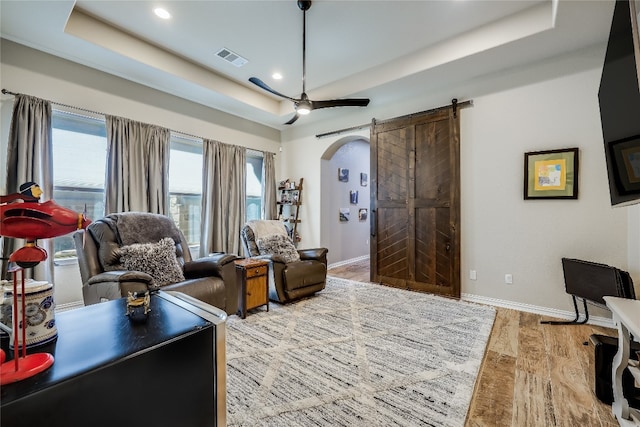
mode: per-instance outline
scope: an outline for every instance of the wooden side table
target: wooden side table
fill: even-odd
[[[266,305],[267,312],[269,309],[268,286],[268,277],[269,261],[249,258],[234,261],[236,268],[236,274],[240,285],[239,292],[239,309],[238,313],[242,319],[246,318],[247,310]]]

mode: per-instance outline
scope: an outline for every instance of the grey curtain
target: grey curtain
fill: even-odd
[[[262,209],[262,218],[268,220],[277,219],[277,209],[276,205],[277,197],[275,170],[275,153],[265,152],[263,156],[262,190],[262,198],[263,202]]]
[[[106,121],[108,148],[105,187],[105,214],[120,212],[137,211],[154,213],[166,215],[169,209],[169,192],[168,179],[170,144],[170,130],[163,128],[118,117],[106,115]]]
[[[18,94],[15,99],[7,151],[6,186],[7,194],[19,192],[20,185],[30,181],[37,183],[43,192],[39,201],[44,201],[52,198],[53,188],[52,159],[52,116],[50,102],[34,97]],[[53,259],[53,239],[43,239],[37,244],[48,252],[48,257],[46,261],[39,264],[27,275],[39,280],[45,280],[54,284]],[[3,257],[8,258],[11,253],[23,245],[24,241],[20,239],[3,238]],[[3,261],[2,268],[2,276],[6,277],[7,262]]]
[[[200,253],[201,257],[213,252],[224,252],[240,255],[240,231],[245,221],[246,177],[246,151],[244,147],[224,144],[219,142],[205,139],[203,143],[203,186]]]

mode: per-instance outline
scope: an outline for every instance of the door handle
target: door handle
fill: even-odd
[[[371,213],[370,232],[370,236],[372,237],[376,237],[377,221],[375,213],[376,215],[376,210],[372,208]]]

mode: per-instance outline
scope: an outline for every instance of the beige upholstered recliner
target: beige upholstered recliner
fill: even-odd
[[[223,310],[228,314],[235,314],[238,309],[238,288],[234,260],[239,258],[235,255],[220,253],[203,258],[192,260],[186,239],[170,218],[162,215],[138,212],[111,214],[94,222],[85,230],[80,230],[74,234],[74,238],[83,286],[83,296],[85,305],[127,296],[128,292],[136,292],[159,289],[184,293]],[[139,264],[150,269],[140,268],[127,268]],[[152,271],[154,276],[147,272]]]
[[[271,268],[269,280],[269,298],[280,303],[284,303],[312,295],[325,288],[327,268],[327,248],[320,248],[296,250],[288,236],[287,230],[282,222],[274,220],[248,221],[241,230],[241,238],[245,256],[255,258],[267,259],[271,261]]]

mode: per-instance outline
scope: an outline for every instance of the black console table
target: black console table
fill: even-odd
[[[45,351],[54,355],[55,361],[51,368],[28,379],[4,386],[0,391],[2,425],[57,426],[226,426],[226,401],[225,312],[182,294],[161,292],[151,296],[151,311],[145,323],[133,324],[125,314],[126,299],[115,300],[56,314],[58,337],[54,343],[32,350],[39,352]]]

